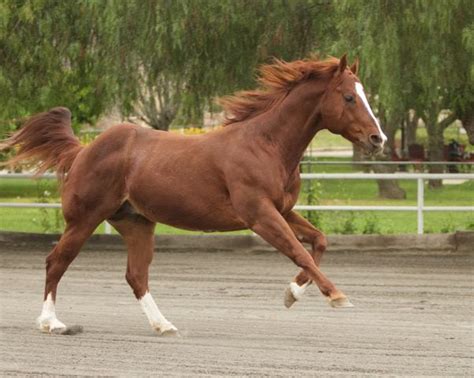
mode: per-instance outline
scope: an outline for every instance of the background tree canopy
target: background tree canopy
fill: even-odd
[[[439,159],[442,153],[443,130],[458,118],[474,140],[474,14],[471,0],[333,0],[148,0],[136,1],[114,0],[105,1],[95,0],[60,1],[54,0],[7,0],[0,2],[0,119],[3,130],[14,127],[22,117],[58,105],[64,105],[72,110],[75,124],[94,123],[98,117],[115,106],[126,116],[136,116],[155,128],[168,129],[171,123],[201,123],[203,111],[214,109],[213,98],[253,86],[256,66],[275,57],[290,60],[316,54],[323,57],[348,52],[351,58],[359,57],[361,61],[360,76],[371,96],[371,101],[393,143],[395,131],[403,125],[408,137],[420,118],[424,121],[430,140],[430,159]]]

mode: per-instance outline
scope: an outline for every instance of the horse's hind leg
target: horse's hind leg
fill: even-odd
[[[155,223],[149,221],[145,218],[137,214],[133,214],[133,209],[126,203],[116,215],[109,221],[117,230],[122,236],[126,244],[128,251],[128,257],[126,278],[142,308],[147,317],[150,324],[160,335],[172,335],[177,334],[177,328],[162,315],[149,291],[148,282],[148,270],[153,258],[154,246],[154,233]]]
[[[92,233],[97,225],[85,224],[68,224],[64,233],[57,244],[46,258],[46,278],[43,308],[41,314],[37,320],[38,325],[41,331],[46,332],[63,332],[67,331],[74,333],[74,329],[67,330],[65,325],[56,318],[55,308],[56,294],[58,283],[70,264],[78,254],[83,244]]]
[[[300,241],[311,245],[311,249],[310,253],[315,262],[316,266],[320,266],[322,256],[327,246],[327,241],[325,235],[300,215],[292,211],[286,218],[287,221],[290,227]],[[301,298],[307,288],[312,282],[305,270],[302,270],[293,280],[285,292],[284,304],[288,308],[292,306],[295,302]]]

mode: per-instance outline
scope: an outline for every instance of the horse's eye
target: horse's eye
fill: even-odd
[[[345,97],[344,98],[347,102],[352,103],[356,100],[355,99],[353,95],[347,94],[343,96]]]

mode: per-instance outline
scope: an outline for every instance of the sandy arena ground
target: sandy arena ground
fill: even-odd
[[[225,252],[221,253],[157,253],[151,271],[151,288],[161,310],[181,331],[180,338],[162,338],[153,333],[124,279],[126,253],[122,251],[82,251],[60,284],[57,310],[59,319],[69,325],[78,324],[84,326],[84,333],[74,336],[41,334],[33,324],[41,309],[46,248],[33,247],[13,250],[0,246],[0,375],[24,375],[191,376],[347,376],[351,375],[456,376],[473,376],[473,296],[472,255],[459,253],[433,253],[418,255],[414,253],[327,253],[322,268],[350,297],[356,308],[337,310],[330,308],[314,286],[290,311],[283,307],[283,292],[290,279],[298,270],[290,262],[276,253]]]

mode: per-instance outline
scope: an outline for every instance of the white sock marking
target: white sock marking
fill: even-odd
[[[177,331],[176,327],[173,326],[172,323],[167,320],[160,311],[150,293],[146,291],[146,293],[143,297],[138,300],[142,308],[148,319],[151,326],[158,331],[162,333],[166,331]]]
[[[307,287],[311,282],[312,281],[309,281],[304,284],[300,286],[295,282],[291,282],[290,285],[290,289],[293,295],[293,296],[296,300],[300,300],[302,297]]]
[[[41,314],[37,320],[38,325],[40,329],[45,332],[50,332],[55,329],[62,328],[67,328],[62,322],[57,319],[55,312],[55,305],[52,299],[52,295],[50,292],[44,302]]]
[[[369,104],[364,91],[362,84],[356,81],[355,86],[356,92],[362,100],[367,110],[373,119],[379,131],[379,132],[384,144],[387,140],[386,136],[383,132],[378,121],[375,116]]]

